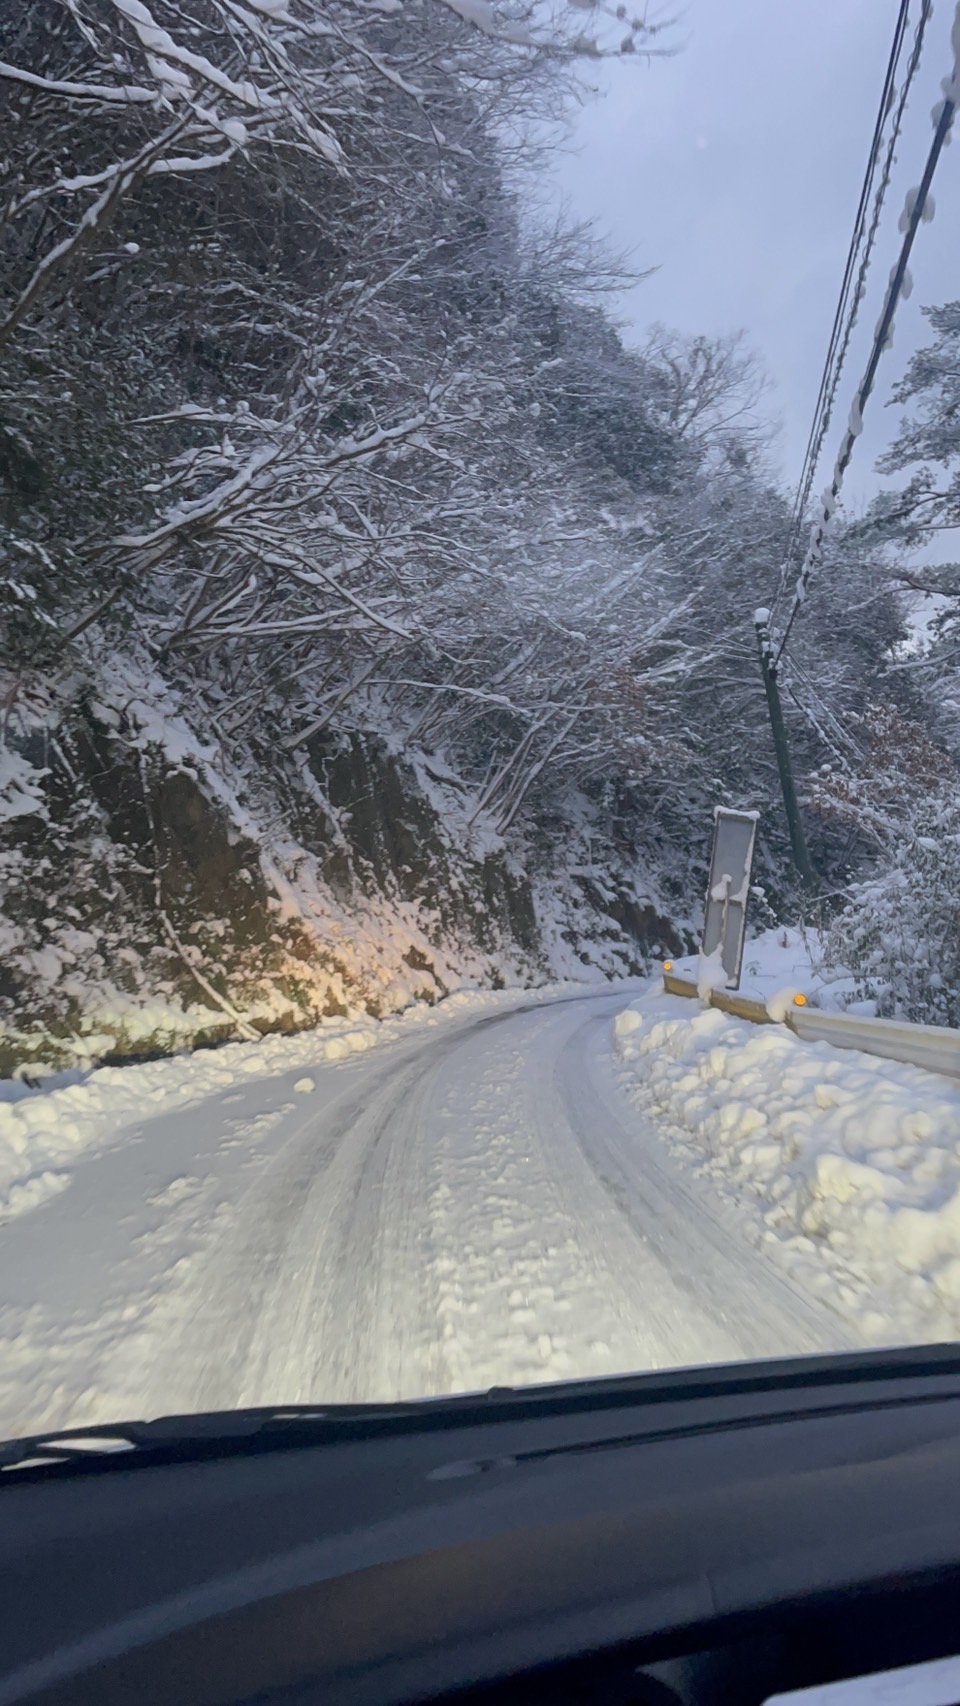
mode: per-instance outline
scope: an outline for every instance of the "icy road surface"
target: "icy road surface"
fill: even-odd
[[[76,1163],[66,1186],[0,1227],[0,1435],[127,1417],[275,1402],[382,1400],[655,1367],[842,1348],[852,1332],[831,1310],[794,1290],[788,1277],[745,1240],[737,1220],[685,1170],[621,1089],[612,1048],[612,1019],[630,997],[622,990],[502,1009],[417,1028],[359,1058],[265,1075],[224,1073],[225,1088],[190,1107],[145,1115]],[[190,1073],[183,1061],[145,1070]]]

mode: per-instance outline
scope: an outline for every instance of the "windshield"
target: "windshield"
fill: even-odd
[[[195,0],[35,0],[0,19],[0,1436],[250,1405],[382,1402],[691,1365],[957,1339],[960,1326],[960,432],[959,178],[949,135],[960,90],[960,11],[918,0],[851,5],[735,0],[633,12],[605,0]]]

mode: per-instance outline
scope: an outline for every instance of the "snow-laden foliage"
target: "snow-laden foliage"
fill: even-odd
[[[925,309],[935,340],[914,354],[894,397],[905,409],[896,440],[880,466],[887,475],[907,475],[904,486],[882,493],[854,534],[864,547],[885,555],[882,584],[900,588],[913,623],[905,644],[887,634],[886,703],[873,702],[847,725],[858,750],[854,765],[821,764],[812,786],[812,801],[824,820],[846,827],[870,862],[868,875],[852,887],[827,943],[832,958],[854,970],[862,995],[877,1001],[879,1012],[927,1022],[960,1025],[960,813],[956,804],[960,747],[960,675],[957,640],[960,629],[960,569],[948,562],[929,562],[927,548],[936,543],[938,558],[960,524],[960,303]]]
[[[876,514],[910,529],[916,538],[924,538],[932,529],[960,527],[960,301],[922,310],[936,338],[913,354],[893,400],[913,410],[902,419],[899,435],[882,463],[885,472],[895,474],[909,468],[916,469],[906,490],[882,501]]]
[[[723,771],[697,721],[699,689],[717,706],[717,658],[738,683],[724,711],[757,702],[748,611],[775,564],[787,517],[756,461],[755,372],[735,344],[657,336],[630,353],[588,295],[597,281],[596,254],[563,232],[529,233],[504,178],[513,144],[554,113],[582,40],[581,20],[557,21],[535,51],[525,44],[533,16],[455,18],[441,0],[383,10],[215,6],[185,33],[178,9],[107,0],[80,10],[47,0],[4,43],[16,103],[3,253],[8,354],[1,420],[13,520],[8,548],[12,640],[41,662],[95,628],[138,635],[221,741],[290,752],[330,720],[384,718],[452,751],[504,829],[547,775],[632,781],[659,793],[682,759],[698,808]]]
[[[927,794],[918,801],[912,826],[900,830],[879,873],[856,885],[826,944],[830,959],[853,970],[862,996],[876,1001],[879,1015],[960,1027],[960,807],[954,786],[948,792]]]
[[[960,532],[960,301],[923,309],[935,337],[932,342],[913,353],[893,400],[905,407],[897,438],[879,466],[888,476],[906,475],[906,483],[879,496],[865,520],[872,539],[892,543],[897,552],[892,577],[915,607],[921,629],[921,641],[898,663],[929,723],[955,754],[960,754],[960,562],[950,560]]]
[[[857,743],[861,757],[856,770],[827,761],[810,780],[810,806],[825,821],[836,825],[873,851],[887,854],[892,842],[901,839],[905,825],[914,822],[917,812],[926,809],[927,800],[957,781],[956,766],[948,753],[935,743],[922,723],[887,704],[869,704],[863,712],[851,714],[846,721],[850,736]]]
[[[46,773],[48,827],[6,833],[17,907],[29,910],[39,951],[60,930],[54,907],[36,918],[25,880],[25,838],[61,837],[78,812],[94,867],[97,813],[108,810],[122,840],[163,778],[154,774],[124,815],[84,794],[105,788],[100,771],[78,772],[71,751],[104,740],[92,702],[114,719],[104,774],[140,775],[123,685],[131,664],[207,753],[204,773],[290,846],[315,822],[336,853],[345,835],[328,783],[344,752],[383,741],[416,770],[425,754],[467,802],[462,833],[510,858],[564,864],[570,891],[622,912],[624,871],[686,918],[702,889],[704,836],[717,800],[764,810],[760,873],[773,894],[786,892],[786,846],[750,613],[771,597],[791,533],[790,507],[765,466],[760,374],[738,339],[681,338],[662,328],[628,349],[601,301],[622,274],[588,234],[536,221],[525,189],[589,60],[604,52],[659,52],[661,31],[615,7],[488,5],[485,0],[206,1],[188,16],[169,0],[43,0],[1,20],[0,373],[0,580],[5,744]],[[783,686],[799,775],[831,762],[852,774],[864,756],[849,721],[886,695],[885,669],[907,630],[874,540],[848,531],[834,538],[818,594],[797,629]],[[135,834],[137,941],[183,942],[149,825]],[[814,851],[828,880],[842,876],[865,849],[823,816]],[[35,715],[44,693],[72,709],[61,739]],[[209,945],[192,981],[226,1012]]]

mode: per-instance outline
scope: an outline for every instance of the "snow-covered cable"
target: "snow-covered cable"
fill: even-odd
[[[953,62],[950,74],[942,83],[943,99],[933,108],[934,135],[919,187],[908,191],[899,227],[904,236],[898,260],[891,272],[883,307],[876,327],[870,357],[850,411],[847,430],[842,441],[830,484],[823,494],[796,585],[791,611],[775,658],[778,663],[805,598],[813,572],[820,561],[824,540],[836,509],[845,473],[863,426],[863,411],[872,391],[881,356],[892,343],[895,314],[901,296],[908,296],[912,285],[908,264],[920,222],[929,222],[934,216],[934,203],[929,191],[940,155],[949,136],[960,97],[960,0],[957,2],[951,34]]]
[[[903,84],[865,246],[867,211],[880,154],[885,124],[894,103],[896,79],[908,24],[910,0],[901,0],[838,300],[792,514],[791,528],[774,602],[775,610],[784,592],[790,564],[799,536],[851,335],[865,288],[865,282],[910,85],[918,63],[926,24],[932,10],[932,0],[923,0],[910,62]],[[851,309],[847,310],[860,248],[864,248],[857,274]]]

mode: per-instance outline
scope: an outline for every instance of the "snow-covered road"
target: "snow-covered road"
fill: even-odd
[[[613,1018],[628,996],[604,993],[497,1009],[411,1030],[358,1059],[235,1077],[198,1104],[144,1117],[76,1165],[67,1188],[5,1223],[0,1242],[0,1435],[127,1416],[271,1402],[378,1400],[667,1365],[841,1348],[851,1337],[838,1315],[794,1290],[787,1275],[745,1240],[738,1220],[681,1167],[621,1089],[611,1048]]]

